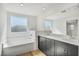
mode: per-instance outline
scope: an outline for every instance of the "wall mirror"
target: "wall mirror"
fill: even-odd
[[[68,35],[74,38],[77,36],[78,32],[78,20],[70,20],[66,22],[66,26],[67,34]]]

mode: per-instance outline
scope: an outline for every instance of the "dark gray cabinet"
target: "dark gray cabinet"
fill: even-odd
[[[39,36],[38,39],[38,48],[42,51],[48,56],[78,56],[78,46],[73,45],[68,43],[63,42],[52,39],[47,38]]]
[[[76,46],[71,44],[67,44],[68,52],[68,56],[78,56],[78,46]]]
[[[55,55],[60,56],[78,56],[78,46],[67,43],[58,41],[55,40]]]
[[[54,56],[54,40],[51,39],[50,41],[48,38],[46,38],[38,36],[38,48],[48,56]]]
[[[66,43],[61,42],[57,41],[55,41],[55,55],[58,56],[66,56],[68,52],[67,53],[67,48]]]
[[[50,39],[50,49],[51,53],[50,51],[50,56],[54,56],[55,54],[55,43],[53,39]],[[48,38],[48,40],[49,40],[49,39]]]
[[[38,43],[39,49],[45,53],[46,53],[46,39],[43,37],[37,37],[39,38]]]
[[[50,47],[51,49],[51,43],[50,45],[51,41],[46,38],[45,37],[46,41],[45,44],[46,42],[46,55],[52,55],[50,54],[51,52]]]

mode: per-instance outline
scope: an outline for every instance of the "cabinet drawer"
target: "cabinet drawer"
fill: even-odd
[[[73,45],[69,44],[67,44],[68,52],[68,56],[78,56],[78,46]]]
[[[66,56],[67,54],[67,48],[66,43],[61,42],[57,41],[55,41],[55,55],[58,56]]]

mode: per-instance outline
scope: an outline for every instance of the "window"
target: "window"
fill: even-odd
[[[52,24],[52,20],[45,20],[44,22],[44,26],[45,30],[52,30],[53,25]]]
[[[25,17],[15,16],[10,16],[10,20],[11,32],[26,32],[27,28],[27,19]]]

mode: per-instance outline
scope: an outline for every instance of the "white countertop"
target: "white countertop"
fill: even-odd
[[[68,43],[79,46],[78,41],[78,39],[73,39],[66,35],[56,34],[47,34],[43,32],[42,32],[37,35],[44,37],[51,39],[58,40],[59,41]]]

